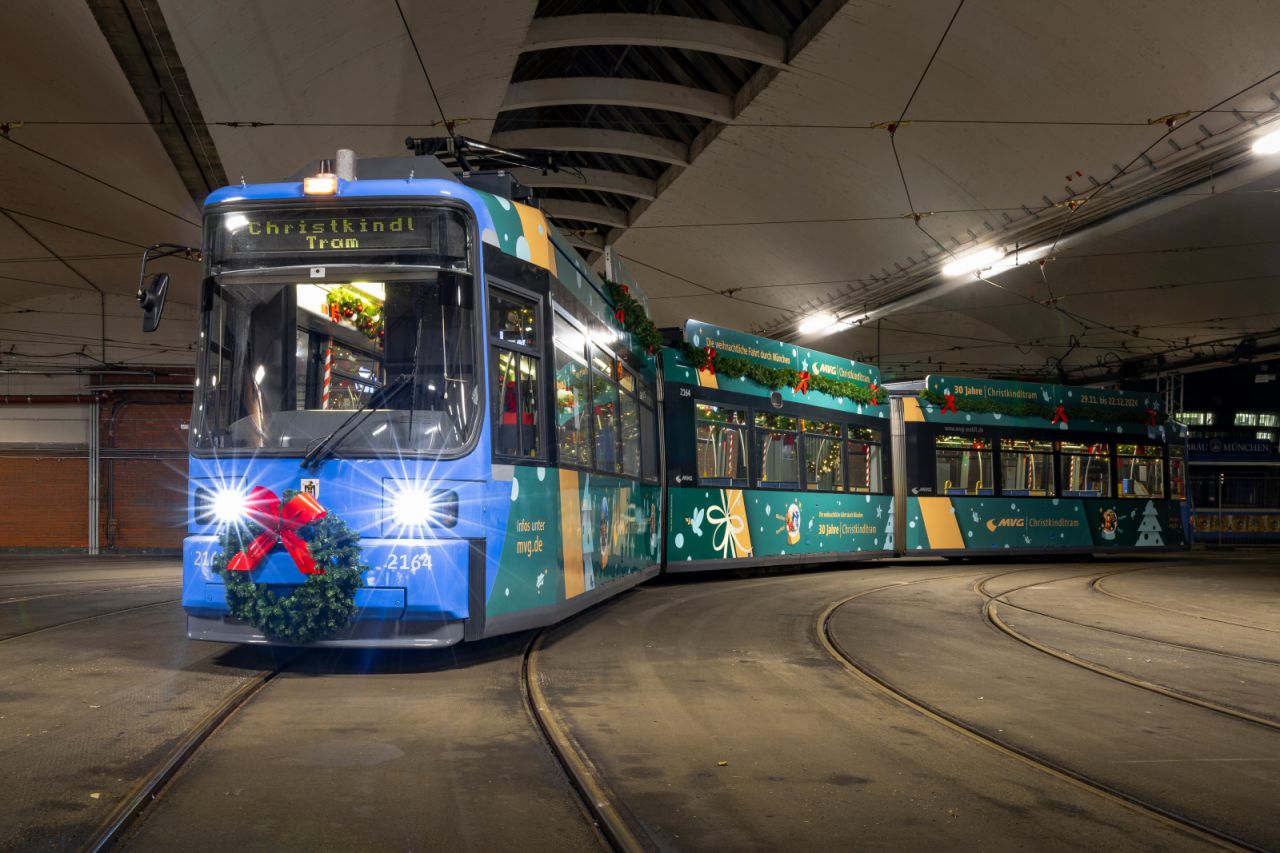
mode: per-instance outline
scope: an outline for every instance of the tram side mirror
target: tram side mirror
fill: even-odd
[[[149,283],[139,288],[137,297],[143,312],[143,331],[147,333],[154,332],[160,323],[170,278],[168,273],[158,273],[152,277]]]

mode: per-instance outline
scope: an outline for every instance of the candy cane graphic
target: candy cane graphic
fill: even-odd
[[[321,408],[326,411],[329,407],[329,402],[331,386],[332,370],[332,347],[326,347],[323,370],[323,382]]]

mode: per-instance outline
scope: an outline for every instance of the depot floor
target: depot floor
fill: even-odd
[[[553,753],[531,707],[550,717],[591,771],[616,818],[642,848],[703,850],[882,849],[1280,849],[1280,562],[1275,551],[1183,553],[1117,561],[982,564],[914,561],[758,577],[687,577],[645,585],[545,633],[529,663],[530,633],[441,651],[285,652],[186,641],[175,561],[0,557],[0,791],[0,850],[80,850],[211,714],[251,692],[201,744],[174,763],[172,778],[112,839],[125,850],[595,850],[608,843]],[[532,670],[541,693],[531,704],[524,675]]]

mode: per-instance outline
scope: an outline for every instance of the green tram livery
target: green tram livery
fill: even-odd
[[[708,356],[701,370],[679,348],[664,349],[664,410],[668,521],[665,543],[666,571],[675,572],[742,566],[808,563],[890,556],[894,547],[894,500],[888,475],[891,457],[888,394],[880,388],[878,368],[780,341],[767,340],[690,319],[684,330],[685,345]]]
[[[1165,418],[1157,395],[1057,385],[931,376],[922,383],[896,384],[893,389],[894,420],[901,430],[903,447],[896,468],[901,553],[954,555],[1023,552],[1095,552],[1122,549],[1184,548],[1189,545],[1185,427]]]

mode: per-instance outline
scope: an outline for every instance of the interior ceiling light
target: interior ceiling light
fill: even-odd
[[[809,316],[800,323],[797,330],[800,335],[808,336],[813,335],[828,334],[842,328],[846,328],[851,324],[840,320],[832,314],[825,312],[821,312]]]
[[[1280,153],[1280,129],[1263,136],[1254,142],[1252,149],[1254,153],[1262,155],[1268,155]]]
[[[1004,257],[1006,253],[1004,249],[997,247],[993,247],[975,252],[955,259],[944,266],[941,271],[944,276],[955,277],[983,270],[994,265]]]

